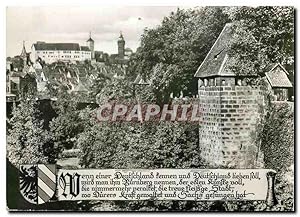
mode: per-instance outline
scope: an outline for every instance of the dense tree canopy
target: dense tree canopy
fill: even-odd
[[[221,31],[225,24],[228,20],[228,16],[224,13],[222,7],[206,7],[195,9],[185,10],[179,9],[163,19],[161,25],[153,29],[146,29],[141,39],[141,45],[134,57],[131,61],[129,69],[133,74],[140,74],[146,79],[150,79],[155,72],[154,68],[159,64],[159,67],[162,72],[168,72],[165,80],[168,79],[167,86],[162,88],[158,85],[153,87],[158,92],[164,95],[166,90],[169,94],[173,92],[175,96],[179,96],[181,91],[185,95],[196,95],[197,91],[196,81],[193,76]]]
[[[65,90],[61,90],[57,96],[57,101],[53,102],[53,107],[56,113],[58,114],[56,118],[55,116],[50,123],[50,131],[54,141],[57,147],[61,149],[69,149],[74,147],[77,136],[83,129],[79,115],[78,106],[78,100],[73,96],[72,98]]]
[[[40,113],[37,108],[37,102],[31,98],[27,100],[22,100],[19,105],[13,108],[13,113],[12,117],[9,121],[11,127],[8,131],[7,142],[7,148],[8,158],[11,163],[17,167],[21,164],[48,163],[54,163],[57,157],[57,152],[53,142],[52,141],[51,136],[47,130],[43,129],[43,122],[39,118]]]
[[[160,25],[152,29],[145,29],[141,39],[141,45],[131,59],[126,72],[111,65],[108,72],[98,72],[89,61],[85,63],[86,78],[96,74],[93,80],[89,97],[96,98],[96,103],[103,104],[108,101],[129,102],[138,102],[173,103],[169,96],[192,96],[197,94],[197,80],[193,78],[195,72],[207,54],[227,22],[233,22],[234,27],[234,36],[230,50],[230,59],[229,66],[236,74],[257,75],[262,75],[270,65],[278,62],[282,64],[289,70],[293,71],[294,63],[294,9],[290,7],[202,7],[186,10],[179,9],[163,19]],[[50,123],[50,131],[43,129],[43,122],[39,120],[37,107],[35,100],[23,100],[13,111],[13,116],[9,121],[11,127],[8,131],[7,148],[9,161],[16,165],[23,163],[41,163],[54,162],[59,151],[76,147],[81,150],[79,158],[83,168],[205,168],[199,148],[199,126],[194,124],[171,122],[139,123],[117,122],[97,122],[94,110],[87,108],[80,110],[78,106],[78,96],[67,93],[67,88],[48,85],[51,93],[55,92],[58,101],[52,103],[57,115]],[[270,111],[262,128],[263,134],[261,138],[264,143],[261,147],[265,154],[266,165],[281,170],[287,169],[281,165],[292,163],[292,156],[293,132],[285,132],[293,127],[293,114],[288,107],[284,106]],[[194,201],[134,201],[122,202],[111,202],[117,209],[132,210],[207,210],[210,202]],[[233,203],[231,210],[266,210],[251,202],[242,202]],[[139,74],[149,85],[134,85],[133,81]],[[15,65],[21,65],[20,59],[15,59]],[[50,70],[54,70],[56,63]],[[62,64],[63,69],[68,67]],[[95,69],[96,73],[91,73]]]
[[[81,163],[84,167],[101,168],[191,168],[203,166],[198,150],[198,125],[185,125],[177,123],[150,123],[146,124],[117,122],[111,123],[106,122],[100,123],[94,122],[86,125],[86,130],[80,134],[78,141],[78,145],[82,150]]]
[[[293,72],[294,68],[294,7],[241,7],[230,10],[229,14],[234,23],[235,27],[235,32],[230,54],[232,58],[230,67],[236,74],[251,75],[263,75],[271,65],[272,66],[276,63],[281,63],[288,71]]]

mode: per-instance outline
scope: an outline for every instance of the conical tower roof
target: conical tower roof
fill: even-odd
[[[94,41],[91,37],[91,32],[89,32],[89,40],[88,38],[87,42],[94,42]]]
[[[124,41],[124,38],[121,31],[120,30],[120,35],[118,39],[118,41]]]
[[[26,58],[27,56],[27,54],[25,46],[25,41],[23,41],[23,46],[22,51],[20,56],[23,58]]]

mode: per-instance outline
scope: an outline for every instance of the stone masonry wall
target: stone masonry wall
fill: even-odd
[[[240,168],[259,168],[263,166],[263,157],[260,148],[260,142],[256,141],[257,127],[263,112],[263,93],[261,89],[257,87],[243,86],[201,86],[198,90],[199,93],[200,107],[202,113],[200,123],[199,141],[200,145],[200,153],[206,162],[213,167]]]

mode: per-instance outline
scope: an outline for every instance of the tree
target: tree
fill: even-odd
[[[13,64],[13,69],[17,69],[18,71],[22,71],[22,70],[24,67],[24,63],[23,59],[19,56],[14,56],[16,57],[11,58],[12,66]]]
[[[140,74],[147,79],[151,78],[155,70],[152,70],[159,64],[163,64],[162,70],[172,70],[168,78],[168,85],[167,89],[175,95],[179,96],[181,91],[186,95],[196,95],[197,91],[197,81],[193,78],[194,74],[223,28],[226,22],[228,22],[228,16],[224,13],[222,7],[206,7],[198,9],[193,9],[185,10],[179,9],[163,19],[162,23],[157,28],[151,29],[146,29],[141,39],[141,45],[129,65],[129,74]]]
[[[100,85],[98,87],[102,86],[102,90],[101,88],[96,96],[96,102],[100,104],[113,100],[122,100],[132,98],[133,94],[133,84],[131,83],[126,79],[120,78],[116,78],[112,77],[112,78],[105,81],[105,85],[98,84]]]
[[[56,112],[57,116],[50,121],[50,131],[54,141],[57,147],[61,149],[69,149],[74,147],[76,143],[77,136],[83,129],[80,117],[77,115],[79,114],[78,107],[78,103],[76,98],[72,97],[64,90],[59,90],[57,97],[57,101],[53,103],[53,107]]]
[[[94,116],[96,111],[88,110],[82,110],[80,115],[83,119],[88,120],[85,124],[85,130],[79,136],[77,145],[81,149],[80,162],[83,168],[122,168],[126,169],[135,168],[204,168],[198,149],[198,125],[190,124],[182,124],[174,122],[146,123],[142,124],[125,122],[97,122]],[[208,208],[207,203],[188,201],[190,202],[180,201],[153,201],[127,201],[111,202],[117,210],[181,210],[204,209]]]
[[[109,80],[112,78],[107,75],[107,74],[100,72],[98,72],[96,78],[92,80],[91,89],[91,97],[95,99],[99,93],[100,93],[102,89],[106,87],[109,82]]]
[[[17,167],[21,164],[51,163],[54,163],[57,156],[57,151],[52,141],[48,131],[43,129],[43,122],[39,118],[39,112],[37,108],[37,102],[32,99],[27,100],[22,100],[18,106],[14,106],[12,114],[12,118],[10,120],[11,127],[8,131],[7,142],[7,154],[9,161]]]
[[[293,72],[294,68],[294,7],[238,7],[229,11],[230,16],[234,23],[235,32],[230,50],[231,61],[229,66],[236,74],[245,75],[264,75],[268,68],[276,63],[281,63],[289,71]]]
[[[271,105],[267,112],[266,120],[263,126],[263,130],[261,134],[262,146],[262,150],[265,154],[264,158],[265,164],[267,168],[271,168],[277,171],[281,174],[288,170],[288,169],[294,161],[294,114],[293,107],[287,103],[279,104]]]

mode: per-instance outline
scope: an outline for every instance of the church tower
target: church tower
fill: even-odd
[[[89,39],[87,41],[87,45],[89,48],[91,52],[91,59],[95,59],[94,43],[94,41],[91,37],[91,31],[89,34]]]
[[[25,46],[25,41],[23,41],[23,46],[22,51],[20,55],[20,56],[23,61],[23,65],[24,67],[27,63],[27,54]]]
[[[118,41],[118,54],[119,58],[123,59],[125,55],[125,41],[123,37],[122,32],[120,32],[120,35]]]

